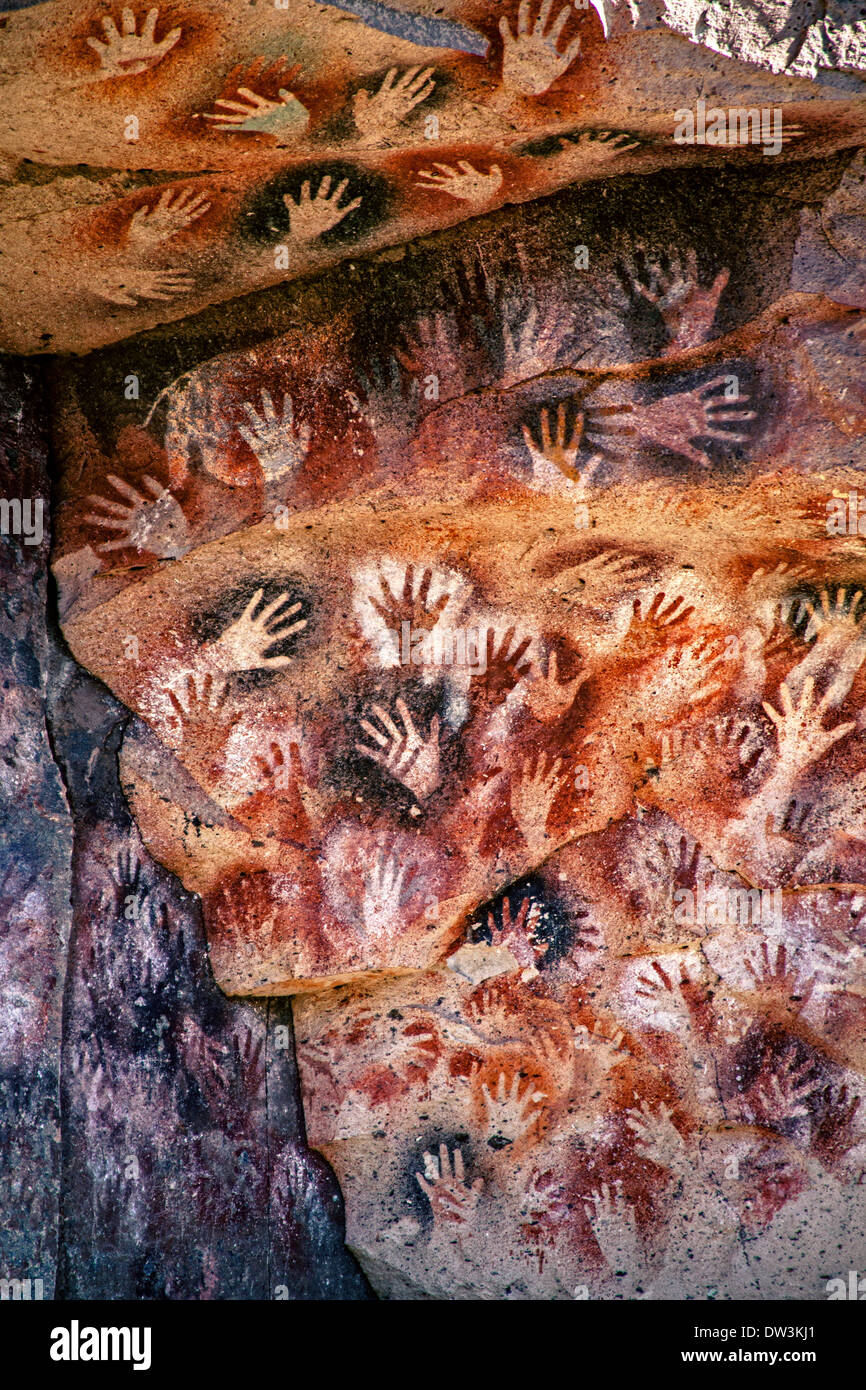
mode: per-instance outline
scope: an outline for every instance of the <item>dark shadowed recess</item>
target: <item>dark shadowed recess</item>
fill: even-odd
[[[287,196],[297,205],[301,199],[306,184],[308,196],[315,198],[326,178],[331,180],[329,193],[331,197],[345,181],[346,187],[340,197],[338,206],[345,206],[359,198],[361,203],[321,236],[320,241],[323,246],[348,245],[370,232],[387,218],[392,200],[391,188],[385,179],[367,168],[341,160],[323,159],[307,166],[284,171],[255,191],[239,212],[236,227],[240,235],[258,242],[273,243],[289,232],[289,212],[285,200]]]
[[[603,276],[602,293],[623,293],[616,274],[617,262],[660,249],[696,249],[702,278],[712,278],[723,265],[731,269],[730,283],[721,301],[715,329],[722,334],[753,318],[787,290],[801,207],[822,200],[837,184],[853,154],[847,150],[828,160],[798,162],[794,188],[787,163],[751,170],[727,164],[717,168],[674,171],[595,182],[545,199],[546,216],[539,218],[536,203],[512,207],[409,244],[402,259],[353,258],[312,281],[303,279],[215,306],[178,323],[165,325],[93,354],[76,364],[78,395],[89,424],[104,449],[111,449],[120,419],[127,425],[131,408],[117,388],[134,362],[142,384],[142,400],[135,406],[142,424],[159,392],[184,373],[222,353],[242,351],[281,335],[295,333],[306,340],[341,314],[349,314],[382,349],[401,343],[403,331],[414,319],[458,302],[468,273],[473,276],[480,256],[489,276],[504,290],[521,288],[529,277],[538,287],[553,283],[558,305],[580,322],[599,310],[598,279]],[[264,227],[293,178],[299,189],[303,177],[296,172],[272,181],[250,206],[252,225]],[[590,248],[590,271],[574,272],[574,244],[579,240]],[[638,355],[652,356],[658,345],[648,322]],[[337,173],[348,165],[315,166]]]

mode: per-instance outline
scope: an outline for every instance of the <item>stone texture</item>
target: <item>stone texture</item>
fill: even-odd
[[[48,542],[50,523],[47,498],[46,445],[32,402],[45,406],[37,373],[21,364],[4,363],[0,369],[0,475],[4,497],[27,498],[28,508],[21,516],[17,535],[10,530],[0,538],[2,690],[0,705],[0,834],[0,973],[3,1003],[0,1012],[0,1204],[4,1217],[0,1231],[0,1279],[28,1282],[31,1297],[52,1297],[57,1273],[60,1166],[60,1091],[61,1013],[69,932],[72,828],[61,776],[53,758],[45,704],[55,656],[46,628]]]
[[[163,7],[150,41],[142,17],[134,36],[109,38],[79,0],[59,0],[8,16],[2,35],[0,146],[10,181],[0,189],[1,286],[8,305],[0,346],[15,352],[79,352],[218,302],[427,234],[478,213],[607,174],[722,161],[718,147],[674,144],[675,111],[692,92],[720,106],[782,109],[792,148],[806,158],[863,139],[862,104],[849,98],[848,58],[833,48],[821,57],[828,82],[815,84],[806,46],[791,69],[808,77],[779,74],[787,39],[757,48],[750,34],[775,34],[784,6],[744,13],[725,6],[723,31],[710,22],[721,5],[672,7],[651,29],[631,23],[642,7],[602,0],[599,7],[558,8],[568,19],[555,48],[534,32],[501,36],[497,14],[477,3],[437,6],[423,30],[436,44],[408,42],[311,0],[292,0],[287,12],[270,5],[235,7],[229,15],[219,0]],[[452,29],[437,29],[445,20],[476,36],[468,50],[450,48]],[[703,22],[710,47],[692,42],[693,13]],[[761,60],[761,68],[720,56],[713,49]],[[316,206],[301,203],[307,180]]]
[[[2,1226],[0,1245],[0,1299],[99,1298],[365,1298],[370,1292],[342,1241],[342,1206],[333,1177],[306,1145],[297,1089],[291,1015],[280,1002],[253,1006],[226,1000],[212,982],[198,903],[146,854],[118,782],[117,752],[129,714],[68,657],[52,616],[47,556],[50,527],[45,441],[36,423],[48,409],[40,365],[3,365],[3,497],[43,504],[41,541],[37,545],[39,511],[25,513],[25,532],[3,536],[3,672],[2,883],[0,941],[3,988],[0,1099]]]
[[[862,17],[843,6],[600,4],[588,6],[293,4],[289,12],[168,7],[122,39],[79,8],[57,3],[11,16],[3,31],[9,245],[6,346],[55,357],[44,367],[56,488],[51,560],[64,642],[49,716],[76,832],[60,1068],[63,1121],[59,1289],[69,1297],[358,1297],[373,1289],[387,1298],[814,1298],[864,1260],[863,1010],[866,879],[862,497],[865,350]],[[684,112],[732,130],[731,107],[765,110],[761,139],[679,144]],[[123,143],[122,120],[138,115],[138,140]],[[344,1251],[334,1174],[346,1204]]]

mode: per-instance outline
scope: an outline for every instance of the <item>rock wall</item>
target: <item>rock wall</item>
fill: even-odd
[[[863,370],[866,324],[863,21],[857,6],[656,3],[319,5],[301,0],[232,12],[207,0],[140,13],[55,0],[0,17],[4,349],[4,597],[2,969],[0,1119],[8,1153],[6,1275],[61,1298],[787,1299],[824,1297],[828,1279],[866,1263],[863,1011],[866,890]]]

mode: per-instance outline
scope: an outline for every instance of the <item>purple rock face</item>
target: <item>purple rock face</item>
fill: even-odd
[[[0,1185],[10,1217],[0,1238],[2,1297],[174,1299],[815,1299],[866,1262],[863,999],[866,892],[864,350],[863,22],[806,5],[516,4],[495,18],[471,0],[401,14],[383,5],[260,7],[228,20],[222,5],[172,5],[99,20],[70,2],[4,16],[0,41],[15,119],[3,141],[3,366],[0,858]]]

